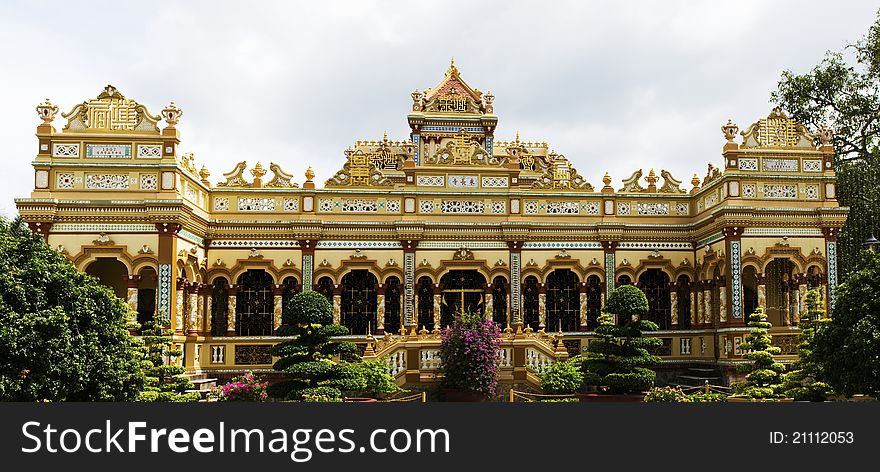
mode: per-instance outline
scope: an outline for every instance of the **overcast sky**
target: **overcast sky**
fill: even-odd
[[[803,73],[820,61],[826,50],[838,50],[863,35],[876,16],[877,1],[657,2],[414,2],[177,2],[3,2],[0,6],[0,74],[3,111],[0,115],[3,161],[0,177],[0,215],[15,215],[14,197],[29,196],[33,186],[32,162],[36,151],[37,103],[49,96],[64,112],[111,84],[156,114],[172,99],[183,109],[181,152],[194,152],[198,166],[207,165],[215,182],[239,160],[276,162],[302,182],[305,168],[312,164],[321,183],[343,166],[343,150],[357,139],[379,139],[386,129],[391,139],[407,138],[411,90],[432,87],[442,78],[452,56],[463,78],[472,86],[495,94],[496,140],[509,140],[518,129],[523,140],[542,140],[563,155],[598,189],[605,171],[611,172],[616,187],[637,168],[667,169],[687,184],[694,173],[705,174],[707,161],[719,165],[723,137],[719,128],[730,117],[743,129],[770,110],[769,96],[784,68]],[[54,125],[60,129],[65,121],[58,117]]]

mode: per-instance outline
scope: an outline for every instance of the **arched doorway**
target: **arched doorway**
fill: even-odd
[[[523,312],[523,323],[536,332],[539,327],[539,285],[537,277],[533,276],[526,276],[522,289],[523,304],[522,308]]]
[[[139,273],[137,304],[137,321],[142,326],[146,323],[154,319],[156,308],[156,295],[158,278],[155,270],[151,267],[144,267]]]
[[[401,328],[401,290],[399,277],[391,276],[385,279],[385,309],[384,332],[397,334]]]
[[[125,300],[127,297],[127,284],[126,280],[128,273],[127,266],[113,257],[99,257],[87,266],[85,271],[87,274],[97,278],[102,285],[106,286],[112,290],[116,296]]]
[[[377,278],[367,270],[353,270],[342,277],[341,314],[341,324],[349,329],[350,334],[363,335],[369,333],[376,334],[377,296]]]
[[[578,288],[579,279],[575,273],[568,269],[556,269],[548,275],[546,300],[547,326],[547,331],[578,331],[580,315],[580,296]]]
[[[743,294],[742,309],[744,320],[747,322],[750,316],[758,307],[757,273],[755,267],[748,265],[743,268],[741,277]]]
[[[629,276],[624,274],[617,277],[617,286],[630,285],[632,284],[632,280]]]
[[[638,286],[645,294],[648,301],[649,309],[648,313],[645,317],[646,320],[652,321],[658,325],[659,329],[664,330],[671,328],[671,312],[670,283],[668,275],[660,269],[648,269],[639,277]]]
[[[434,307],[434,290],[433,283],[430,277],[426,276],[421,276],[418,281],[417,291],[418,311],[418,318],[417,320],[418,328],[424,328],[430,331],[434,329],[434,321],[433,317]]]
[[[786,258],[775,258],[766,266],[766,306],[767,320],[774,326],[782,326],[787,325],[787,315],[789,308],[789,292],[793,284],[794,266],[793,262]]]
[[[677,308],[676,314],[678,318],[678,327],[682,329],[689,329],[691,326],[691,318],[692,314],[691,305],[691,285],[689,277],[686,275],[680,275],[677,280],[676,291]]]
[[[462,312],[462,306],[465,311],[482,314],[484,310],[484,302],[483,298],[486,281],[485,277],[476,270],[452,270],[442,276],[440,282],[443,287],[441,314],[441,327],[451,326],[455,316]]]
[[[274,283],[272,277],[263,269],[251,269],[239,277],[236,304],[236,335],[241,336],[267,336],[273,334],[274,300]]]
[[[587,277],[587,285],[586,289],[587,299],[587,311],[586,315],[587,321],[587,330],[593,330],[598,327],[598,319],[601,313],[602,303],[602,293],[601,280],[599,276],[594,274]]]
[[[498,276],[493,279],[492,290],[492,320],[503,330],[508,324],[507,282],[505,278],[501,276]]]
[[[333,281],[330,277],[324,276],[319,279],[315,291],[323,295],[331,304],[333,303],[334,285]]]
[[[228,307],[229,283],[225,277],[218,277],[213,280],[212,286],[211,315],[211,336],[226,336],[228,328]]]

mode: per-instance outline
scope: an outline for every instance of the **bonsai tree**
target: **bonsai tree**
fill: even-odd
[[[582,360],[579,356],[562,361],[558,361],[552,364],[543,371],[540,376],[541,388],[545,393],[554,394],[569,394],[574,393],[581,388],[584,382],[584,378],[580,364]]]
[[[441,371],[444,375],[442,382],[443,388],[466,390],[480,393],[488,397],[494,396],[497,384],[497,350],[500,346],[501,338],[500,329],[494,321],[483,319],[480,315],[464,311],[456,316],[452,326],[441,331],[442,340],[440,349]]]
[[[784,370],[784,365],[776,361],[773,356],[780,353],[781,349],[771,345],[771,335],[767,332],[772,325],[767,321],[762,307],[758,309],[750,315],[748,326],[753,328],[746,337],[744,347],[747,351],[744,357],[752,362],[736,366],[739,370],[747,373],[745,382],[739,382],[731,385],[732,389],[736,394],[745,396],[755,399],[771,398],[776,396],[776,390],[780,387],[781,374]]]
[[[80,272],[62,255],[49,247],[41,236],[34,234],[18,220],[11,222],[0,219],[0,361],[0,401],[134,401],[144,386],[144,376],[140,368],[140,356],[135,339],[129,333],[126,323],[130,312],[127,304],[96,279]]]
[[[661,339],[643,336],[644,332],[658,330],[656,323],[639,318],[647,313],[649,308],[646,296],[639,288],[631,285],[614,288],[608,298],[599,319],[599,325],[595,331],[599,338],[590,342],[587,355],[582,364],[585,375],[585,383],[589,385],[605,386],[615,393],[642,392],[653,386],[656,374],[651,368],[659,364],[660,359],[650,352],[663,344]],[[615,323],[612,313],[616,315],[622,324]]]
[[[339,401],[344,390],[357,390],[363,383],[351,365],[338,359],[342,356],[357,356],[357,346],[350,342],[334,342],[330,338],[348,334],[348,328],[333,323],[332,304],[319,292],[309,291],[295,294],[283,308],[282,323],[276,334],[292,338],[273,346],[272,354],[281,358],[274,364],[273,369],[285,373],[286,380],[269,386],[268,392],[271,397],[293,400]]]
[[[819,325],[815,331],[811,357],[819,367],[822,378],[836,391],[847,396],[860,393],[876,396],[880,394],[880,341],[880,288],[880,253],[868,250],[862,252],[860,262],[837,288],[835,305],[830,320]]]
[[[172,349],[171,336],[173,332],[163,310],[159,310],[156,319],[146,322],[140,332],[141,336],[141,344],[140,349],[142,356],[141,366],[146,380],[146,385],[137,400],[149,402],[159,401],[164,402],[177,402],[196,401],[200,399],[200,394],[196,392],[187,392],[193,388],[192,382],[184,375],[185,368],[173,361],[183,355],[180,349]]]
[[[806,294],[804,303],[807,310],[801,313],[800,322],[801,331],[799,347],[799,360],[792,365],[792,370],[784,374],[781,390],[785,396],[801,401],[825,401],[832,393],[832,389],[828,384],[820,380],[822,377],[821,366],[816,363],[813,353],[814,335],[819,326],[827,322],[825,318],[825,313],[818,289],[811,289]]]

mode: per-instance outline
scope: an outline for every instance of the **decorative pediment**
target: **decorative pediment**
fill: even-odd
[[[664,182],[662,186],[659,190],[660,193],[687,193],[686,190],[681,189],[680,186],[682,182],[674,178],[670,172],[666,170],[661,170],[661,175],[664,180]]]
[[[467,85],[460,76],[453,60],[444,77],[438,85],[423,92],[415,91],[411,94],[413,101],[413,112],[464,114],[477,114],[492,113],[492,102],[494,98],[489,92],[484,98],[482,92]]]
[[[355,150],[347,149],[345,152],[347,161],[341,170],[336,173],[332,178],[326,181],[325,186],[329,188],[348,187],[368,187],[372,186],[381,187],[392,187],[393,183],[382,173],[370,159],[368,155],[361,150]]]
[[[455,252],[453,256],[453,260],[474,260],[474,256],[473,252],[465,247],[461,247]]]
[[[374,166],[381,171],[393,171],[402,170],[405,160],[412,158],[415,151],[415,145],[411,140],[393,141],[388,139],[387,133],[384,133],[382,141],[372,141],[360,140],[355,143],[354,149],[346,150],[352,153],[361,151]]]
[[[431,155],[426,157],[425,164],[438,165],[466,166],[475,165],[499,165],[498,159],[490,155],[486,149],[482,146],[465,131],[461,130],[452,138],[446,141],[445,144],[438,149]]]
[[[533,188],[542,189],[560,189],[583,190],[592,192],[593,188],[577,171],[565,157],[561,154],[551,153],[549,156],[550,165],[541,177],[534,182]]]
[[[618,191],[625,193],[642,193],[647,191],[647,189],[643,187],[638,183],[643,174],[643,170],[639,169],[632,174],[629,178],[623,180],[624,186]]]
[[[792,148],[815,149],[816,136],[808,131],[804,125],[788,117],[780,108],[776,106],[768,116],[757,121],[741,133],[743,137],[743,147],[750,148]]]
[[[62,130],[66,132],[131,132],[159,134],[158,122],[161,117],[151,115],[144,106],[133,100],[127,98],[112,85],[108,85],[95,99],[88,100],[74,106],[72,110],[61,115],[69,121]]]

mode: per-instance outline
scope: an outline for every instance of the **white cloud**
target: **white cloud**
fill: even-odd
[[[510,139],[518,129],[524,139],[547,141],[552,148],[572,159],[582,175],[598,187],[606,170],[619,182],[638,168],[666,168],[686,183],[695,172],[704,175],[707,161],[718,163],[723,140],[719,127],[730,117],[743,128],[769,110],[768,98],[783,68],[802,72],[818,62],[827,49],[839,49],[865,32],[876,16],[876,2],[860,1],[829,8],[827,2],[547,2],[349,2],[194,2],[152,2],[148,4],[53,2],[6,2],[0,6],[0,68],[3,72],[1,133],[5,171],[0,174],[0,214],[14,215],[14,198],[30,195],[33,179],[32,162],[36,150],[34,105],[48,96],[65,111],[111,83],[155,112],[174,99],[184,110],[181,150],[194,152],[216,178],[242,160],[278,163],[301,179],[306,166],[313,165],[321,182],[343,165],[342,151],[356,139],[377,139],[386,130],[395,139],[406,138],[410,91],[436,85],[453,55],[464,78],[475,87],[495,93],[499,140]]]

